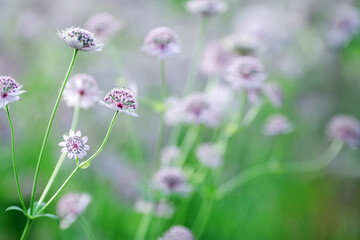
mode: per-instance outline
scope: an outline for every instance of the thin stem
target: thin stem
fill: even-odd
[[[36,206],[36,209],[39,208],[39,207],[44,200],[57,175],[66,157],[66,153],[62,153],[49,180],[38,202]],[[74,111],[71,126],[71,130],[75,131],[76,126],[77,127],[79,112],[80,108],[78,104],[74,109]]]
[[[80,216],[81,224],[86,235],[88,239],[89,240],[95,240],[96,238],[94,232],[93,232],[91,227],[86,219],[82,216]]]
[[[193,228],[196,235],[197,239],[200,239],[201,236],[205,227],[211,212],[212,207],[214,202],[214,200],[209,200],[203,199],[202,203],[199,210],[194,223]]]
[[[41,163],[46,145],[53,122],[59,103],[63,93],[65,87],[74,64],[78,51],[77,49],[74,49],[73,56],[66,75],[64,79],[63,83],[58,96],[54,107],[47,127],[41,148],[37,163],[34,179],[31,198],[30,207],[30,214],[34,213],[33,212],[33,205],[36,193],[36,190],[39,173]]]
[[[141,220],[140,225],[137,231],[135,236],[135,240],[142,240],[146,239],[147,232],[149,228],[151,221],[153,217],[153,212],[151,211],[150,213],[146,214],[143,215]]]
[[[31,227],[32,221],[33,220],[27,219],[27,221],[21,237],[20,240],[26,240],[27,237],[29,233]]]
[[[15,179],[16,184],[20,201],[23,209],[26,211],[26,208],[21,191],[21,190],[18,177],[16,162],[15,153],[14,133],[14,129],[10,114],[8,106],[5,107],[7,108],[5,108],[9,122],[11,130],[11,145],[12,153],[13,167]]]
[[[203,128],[202,124],[201,126],[195,126],[195,128],[189,128],[187,131],[183,141],[181,145],[181,153],[177,161],[178,165],[181,167],[183,166],[188,156],[193,148],[195,143],[197,142],[201,132]]]

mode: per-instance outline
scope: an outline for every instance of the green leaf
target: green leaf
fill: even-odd
[[[25,211],[21,208],[17,206],[12,206],[8,207],[5,211],[5,212],[10,211],[19,211],[25,214]]]
[[[42,215],[38,215],[34,216],[34,220],[36,218],[46,217],[50,218],[54,220],[60,225],[60,221],[58,217],[56,215],[52,214],[40,214]]]

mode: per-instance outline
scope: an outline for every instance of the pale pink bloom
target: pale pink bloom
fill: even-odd
[[[176,167],[171,167],[167,168],[162,168],[156,172],[156,173],[153,179],[153,185],[154,189],[156,189],[164,193],[165,194],[185,194],[191,192],[192,190],[184,173],[180,168]]]
[[[201,69],[204,74],[208,75],[212,75],[221,76],[225,74],[227,68],[230,64],[235,58],[235,56],[231,53],[225,50],[221,43],[215,41],[207,44],[204,50],[203,57],[201,63]]]
[[[0,109],[5,107],[5,106],[11,102],[15,102],[20,100],[20,99],[19,95],[25,92],[26,91],[21,90],[22,86],[17,83],[13,78],[6,76],[0,76]]]
[[[140,212],[138,213],[148,214],[152,211],[154,215],[158,217],[165,218],[171,218],[175,212],[175,208],[173,204],[165,201],[160,201],[159,203],[155,203],[150,201],[141,200],[137,200],[135,204],[135,211]]]
[[[221,154],[221,150],[214,144],[210,143],[201,143],[203,144],[199,145],[196,151],[196,155],[200,162],[206,166],[210,168],[216,168],[221,166],[223,161]]]
[[[78,27],[71,27],[60,31],[56,30],[57,35],[62,39],[64,40],[67,45],[78,50],[85,51],[102,51],[103,47],[103,44],[98,44],[95,39],[93,33],[90,32],[84,29],[82,29]]]
[[[136,96],[132,89],[128,88],[114,88],[105,96],[104,101],[102,101],[98,102],[102,105],[115,110],[119,111],[120,113],[124,113],[131,116],[138,117],[138,116],[139,115],[134,112],[135,111],[137,107]]]
[[[123,24],[114,16],[106,12],[102,12],[92,16],[85,24],[85,28],[94,33],[95,37],[101,42],[106,42],[121,29]]]
[[[69,227],[77,218],[80,215],[85,211],[88,205],[91,201],[91,197],[89,194],[85,193],[69,193],[60,198],[60,199],[57,205],[57,213],[60,218],[61,219],[60,224],[61,229],[65,229]]]
[[[180,153],[180,149],[176,146],[167,146],[162,149],[161,157],[160,162],[161,160],[161,165],[167,167],[174,165],[175,160],[179,157]]]
[[[160,238],[157,239],[160,240],[193,240],[195,239],[192,233],[189,229],[185,227],[180,225],[177,225],[172,227]]]
[[[63,95],[64,99],[69,107],[74,107],[79,106],[86,109],[94,105],[100,98],[101,91],[99,90],[98,85],[94,78],[90,75],[86,74],[77,74],[71,77],[65,87]]]
[[[263,83],[266,78],[266,75],[262,63],[257,59],[250,56],[243,56],[245,57],[240,57],[233,61],[233,63],[229,66],[227,74],[227,78],[226,78],[235,89],[243,90],[243,89],[247,90],[258,89],[262,87]]]
[[[288,121],[287,117],[284,116],[279,114],[276,114],[271,116],[267,119],[263,129],[263,132],[265,135],[272,136],[283,134],[287,134],[293,131],[294,129],[293,125]]]
[[[269,101],[274,107],[279,108],[282,106],[284,95],[282,87],[278,84],[273,82],[265,83],[263,87],[263,91],[267,97]]]
[[[254,35],[244,32],[240,33],[237,33],[229,36],[225,38],[223,42],[224,48],[228,51],[235,53],[241,56],[252,55],[256,55],[260,50],[260,44],[258,40]]]
[[[223,13],[227,10],[227,5],[224,1],[220,0],[189,0],[186,5],[186,9],[190,12],[195,14],[207,17],[211,17]]]
[[[360,124],[359,120],[351,116],[347,115],[337,115],[331,119],[327,126],[327,133],[330,138],[335,139],[340,139],[342,140],[351,147],[356,148],[360,145]]]
[[[175,56],[179,53],[181,49],[179,40],[176,33],[171,29],[167,27],[157,27],[149,32],[144,41],[143,45],[142,50],[146,52],[152,56],[156,56],[160,59],[162,59]]]
[[[81,137],[81,132],[78,130],[75,134],[73,130],[69,130],[69,136],[65,135],[63,135],[63,137],[65,141],[59,143],[58,145],[62,147],[61,152],[68,152],[67,156],[69,159],[74,158],[74,159],[79,158],[81,159],[87,155],[86,151],[90,150],[90,146],[86,145],[87,140],[88,142],[88,138],[87,136]]]

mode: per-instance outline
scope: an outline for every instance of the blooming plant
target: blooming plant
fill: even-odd
[[[183,7],[199,18],[198,30],[187,74],[183,76],[184,84],[181,96],[174,97],[169,87],[166,64],[169,59],[176,61],[182,50],[181,37],[170,27],[157,27],[149,31],[139,49],[154,59],[159,66],[159,81],[161,85],[161,100],[157,101],[138,97],[155,111],[160,117],[159,131],[152,134],[157,143],[152,157],[157,169],[149,170],[143,177],[143,188],[134,205],[134,211],[142,217],[132,235],[135,240],[153,239],[164,240],[188,240],[201,239],[211,214],[217,203],[231,195],[248,182],[266,175],[313,172],[325,169],[337,156],[345,144],[354,149],[360,147],[360,121],[349,115],[340,114],[330,120],[325,133],[332,142],[327,150],[317,159],[309,161],[284,161],[275,150],[280,139],[300,130],[293,117],[283,111],[283,106],[287,104],[286,90],[267,67],[262,58],[263,45],[272,45],[273,39],[269,40],[261,27],[234,34],[206,44],[209,23],[229,9],[223,0],[191,0]],[[11,206],[6,209],[20,211],[26,217],[26,223],[20,239],[27,239],[33,223],[39,218],[50,218],[57,221],[61,229],[67,229],[78,219],[84,222],[87,238],[96,238],[83,215],[87,208],[93,208],[91,201],[97,197],[86,193],[70,192],[62,195],[77,173],[86,170],[105,147],[118,117],[131,118],[146,124],[146,119],[139,118],[137,88],[114,87],[103,95],[95,78],[85,73],[70,76],[78,55],[102,51],[104,47],[97,39],[107,42],[123,24],[110,14],[100,13],[89,19],[86,25],[93,33],[79,27],[70,27],[55,33],[73,50],[72,58],[51,113],[37,160],[31,194],[30,203],[25,203],[18,175],[19,165],[15,157],[15,134],[9,107],[22,99],[27,100],[21,84],[9,76],[0,76],[0,107],[7,115],[11,132],[11,151],[16,187],[19,199],[19,206]],[[228,160],[236,137],[251,129],[260,134],[265,139],[272,139],[273,145],[265,162],[255,163],[228,177],[222,172],[232,167]],[[40,196],[37,196],[40,171],[54,120],[62,99],[74,112],[70,127],[62,136],[57,136],[60,156]],[[106,106],[113,115],[100,146],[93,146],[78,122],[80,111],[97,105]],[[342,3],[341,8],[334,18],[328,36],[332,37],[330,46],[337,47],[348,42],[355,33],[360,21],[356,11],[352,8],[350,3]],[[50,192],[66,158],[73,164],[74,169],[51,196]],[[192,223],[169,220],[185,214],[189,208],[196,214]],[[259,114],[267,115],[262,128],[255,128],[254,123],[259,120]],[[48,212],[49,208],[58,198],[57,215]],[[200,73],[205,74],[206,82],[204,88],[199,88]],[[190,206],[195,198],[200,198],[198,207]],[[351,11],[347,16],[343,11]]]

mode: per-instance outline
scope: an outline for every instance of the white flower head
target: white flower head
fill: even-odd
[[[78,27],[71,27],[60,31],[56,30],[57,35],[62,39],[64,40],[66,44],[75,49],[83,51],[102,51],[104,45],[102,44],[98,44],[95,39],[94,34],[84,29],[82,29]]]
[[[86,74],[77,74],[71,77],[65,87],[63,95],[64,99],[69,107],[74,107],[79,105],[82,108],[86,109],[94,105],[100,98],[101,91],[100,91],[97,83],[94,78],[90,75]]]
[[[263,83],[266,78],[266,74],[263,66],[261,62],[255,58],[250,56],[243,56],[245,57],[240,57],[233,61],[233,63],[229,66],[227,75],[227,79],[235,89],[243,89],[248,90],[261,88]]]
[[[119,111],[120,113],[124,113],[131,116],[138,117],[138,116],[139,115],[134,112],[135,111],[137,107],[136,96],[132,89],[128,88],[114,88],[105,96],[104,101],[99,102],[100,104],[109,108],[112,109]]]
[[[174,165],[175,160],[179,157],[180,153],[180,149],[176,146],[167,146],[163,148],[161,153],[161,157],[160,162],[161,160],[161,165],[167,167]]]
[[[95,37],[101,42],[105,42],[107,41],[115,34],[121,29],[123,24],[114,16],[106,12],[102,12],[92,16],[85,24],[85,28],[94,33]]]
[[[211,42],[207,44],[204,50],[203,56],[201,64],[201,69],[204,74],[208,75],[212,75],[221,76],[225,74],[228,66],[235,58],[235,56],[231,53],[230,52],[225,50],[221,43],[214,41],[216,42]]]
[[[196,153],[196,155],[201,163],[210,168],[215,168],[220,167],[223,161],[220,150],[215,144],[207,143],[203,143],[197,148]]]
[[[188,181],[184,173],[180,168],[176,167],[170,167],[168,168],[162,168],[156,172],[156,173],[153,179],[153,185],[154,189],[161,191],[165,194],[185,194],[191,192],[192,189],[188,182]]]
[[[208,17],[216,16],[217,15],[223,13],[228,9],[227,5],[224,1],[220,0],[192,0],[187,2],[186,7],[187,10],[192,13],[203,16]]]
[[[61,219],[60,224],[61,229],[65,229],[69,227],[77,218],[80,215],[85,211],[88,205],[91,201],[91,197],[89,194],[85,193],[69,193],[60,198],[60,199],[57,205],[57,213],[60,218]]]
[[[79,158],[81,159],[88,154],[86,151],[90,150],[90,146],[86,145],[87,140],[88,142],[88,137],[84,136],[85,137],[81,137],[81,132],[78,130],[75,134],[73,130],[69,130],[69,136],[65,135],[63,135],[63,137],[65,141],[59,143],[58,145],[62,147],[61,152],[65,152],[69,153],[67,155],[69,159],[74,158],[74,159]]]
[[[175,212],[175,208],[173,204],[165,201],[161,201],[157,203],[156,203],[149,201],[142,200],[138,200],[135,204],[135,211],[139,212],[140,213],[147,214],[153,211],[154,215],[161,218],[171,218]]]
[[[160,240],[193,240],[195,239],[192,233],[189,229],[185,227],[180,225],[177,225],[172,227],[160,238],[157,239]]]
[[[5,106],[11,102],[15,102],[20,100],[20,99],[19,95],[25,92],[26,91],[21,90],[22,86],[17,83],[13,78],[6,76],[0,76],[0,109],[5,107]]]
[[[343,140],[346,144],[353,148],[355,148],[359,147],[360,143],[360,121],[353,117],[348,115],[337,115],[331,119],[327,126],[327,133],[330,138],[335,139],[339,139]]]
[[[157,27],[149,32],[144,41],[143,45],[142,50],[146,52],[152,56],[156,56],[161,59],[172,57],[178,54],[181,50],[180,42],[176,33],[171,29],[167,27]]]
[[[267,119],[263,129],[263,132],[265,135],[272,136],[283,134],[287,134],[293,131],[294,129],[293,125],[288,121],[287,117],[284,116],[279,114],[276,114],[271,116]]]

